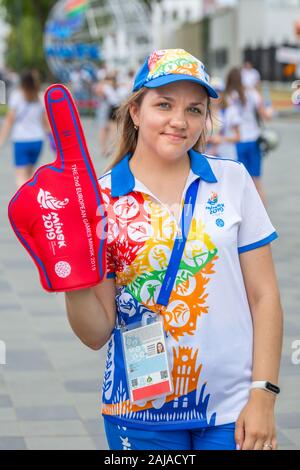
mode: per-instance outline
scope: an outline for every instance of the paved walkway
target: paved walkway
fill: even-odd
[[[7,365],[0,365],[0,449],[107,449],[107,445],[100,410],[101,389],[106,349],[96,352],[83,345],[71,331],[64,308],[64,294],[47,294],[40,286],[35,266],[15,237],[7,220],[7,203],[14,191],[14,177],[10,159],[10,148],[6,145],[0,156],[0,315],[0,339],[7,344]],[[277,268],[285,314],[285,336],[281,375],[282,393],[277,403],[278,434],[280,449],[300,449],[300,412],[299,401],[300,379],[300,367],[291,363],[292,342],[300,338],[299,306],[300,302],[299,280],[300,268],[297,260],[300,246],[298,233],[300,212],[299,207],[299,121],[283,120],[273,124],[281,132],[282,140],[280,149],[265,162],[266,175],[265,180],[270,207],[270,216],[280,235],[280,240],[273,244],[274,256]],[[96,170],[99,175],[105,163],[97,152],[98,147],[93,121],[84,120],[84,125]],[[54,160],[45,148],[42,164]]]

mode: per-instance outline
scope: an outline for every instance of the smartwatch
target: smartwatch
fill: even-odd
[[[250,389],[254,389],[257,388],[266,390],[276,395],[278,395],[280,392],[280,388],[276,385],[268,381],[255,381],[251,383]]]

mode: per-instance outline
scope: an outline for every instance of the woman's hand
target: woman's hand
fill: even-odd
[[[248,402],[241,412],[236,423],[235,438],[237,446],[237,450],[276,450],[277,448],[276,430],[274,414],[274,408],[276,396],[267,391],[259,389],[253,389],[250,393],[250,397]],[[272,444],[272,449],[264,446],[265,444]]]
[[[97,285],[105,279],[106,265],[106,210],[93,165],[87,147],[78,112],[70,92],[62,84],[50,85],[45,94],[45,100],[47,111],[57,146],[57,155],[55,161],[38,169],[32,183],[23,185],[11,199],[8,208],[9,219],[17,237],[29,253],[36,265],[43,288],[49,292],[63,292],[88,288]],[[30,229],[34,225],[34,232]]]
[[[0,130],[0,147],[2,147],[10,132],[13,125],[15,121],[15,112],[9,109],[4,120],[2,126]]]

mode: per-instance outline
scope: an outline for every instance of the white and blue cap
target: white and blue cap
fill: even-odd
[[[138,91],[141,87],[154,88],[158,87],[181,80],[188,80],[201,84],[207,91],[209,96],[213,98],[218,98],[218,95],[215,89],[210,85],[210,78],[206,71],[203,63],[192,55],[183,49],[166,49],[162,50],[155,50],[149,55],[135,77],[134,85],[132,91]]]

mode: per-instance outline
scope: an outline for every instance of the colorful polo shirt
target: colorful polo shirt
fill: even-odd
[[[252,378],[253,326],[238,254],[266,245],[278,237],[248,172],[239,162],[211,157],[189,150],[190,170],[182,196],[182,206],[188,189],[195,179],[200,178],[195,207],[189,232],[168,304],[161,312],[163,319],[174,389],[172,395],[132,404],[129,399],[120,333],[120,326],[140,321],[144,324],[146,319],[158,315],[156,302],[166,271],[176,236],[180,227],[172,212],[140,181],[133,176],[128,163],[131,155],[127,155],[99,180],[108,215],[108,226],[107,277],[115,277],[117,290],[116,297],[117,318],[115,327],[109,340],[103,381],[102,412],[104,418],[120,425],[144,429],[160,430],[167,429],[187,429],[219,425],[235,422],[249,398],[249,388]]]

